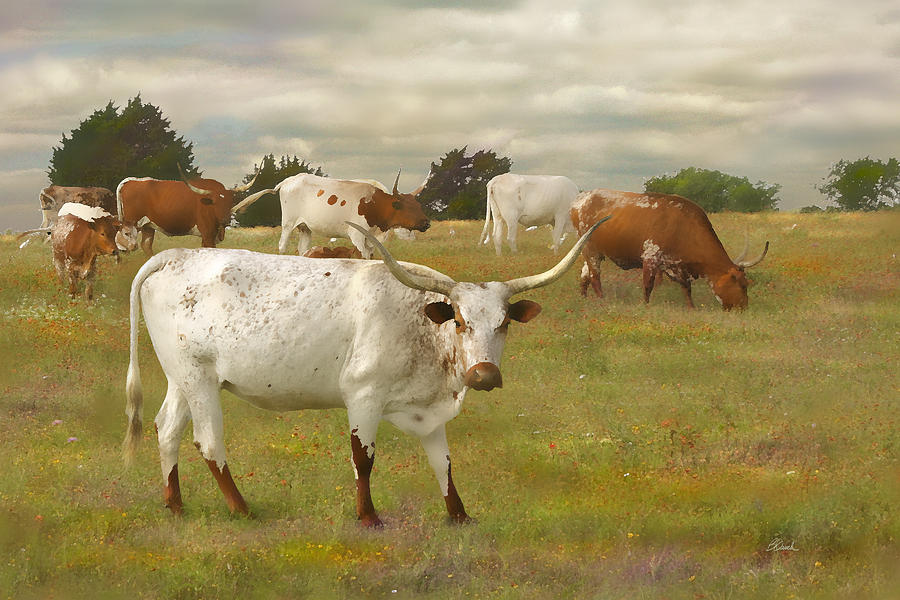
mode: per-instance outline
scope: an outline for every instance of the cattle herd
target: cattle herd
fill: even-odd
[[[347,408],[355,480],[357,517],[365,526],[381,526],[369,489],[378,423],[384,419],[420,440],[436,476],[451,520],[463,523],[469,519],[452,480],[445,424],[459,413],[467,389],[488,390],[503,386],[499,365],[510,321],[526,323],[541,312],[539,303],[511,298],[557,280],[582,255],[581,291],[602,294],[598,267],[605,256],[623,269],[642,268],[645,303],[662,274],[680,284],[691,308],[691,280],[705,278],[724,309],[747,308],[746,268],[762,261],[769,244],[755,260],[729,258],[703,210],[686,198],[662,194],[641,194],[598,189],[583,193],[566,177],[503,174],[487,183],[486,217],[479,244],[487,243],[492,218],[494,250],[500,256],[504,223],[510,250],[515,251],[518,226],[552,225],[552,247],[555,254],[566,232],[578,231],[580,239],[550,271],[503,282],[459,282],[423,265],[397,262],[382,244],[392,231],[426,231],[430,224],[417,199],[421,188],[407,195],[391,189],[373,180],[340,180],[305,174],[290,177],[235,204],[233,195],[252,186],[228,189],[215,180],[185,177],[180,182],[126,177],[113,193],[102,188],[47,187],[40,192],[43,227],[21,235],[50,232],[54,268],[74,298],[80,279],[85,281],[85,297],[91,300],[96,256],[141,248],[149,258],[135,276],[130,293],[130,356],[126,385],[126,459],[132,456],[143,434],[141,381],[138,360],[138,327],[141,313],[169,387],[155,420],[166,505],[176,515],[183,511],[178,472],[179,441],[189,421],[193,423],[193,438],[233,512],[249,512],[228,468],[219,393],[223,388],[265,409]],[[291,232],[300,231],[299,257],[215,248],[232,216],[265,194],[277,194],[283,210],[279,252],[285,255]],[[156,229],[170,236],[200,235],[202,249],[175,248],[153,255],[152,244]],[[349,238],[353,248],[309,248],[312,234]],[[378,250],[383,261],[367,260]]]

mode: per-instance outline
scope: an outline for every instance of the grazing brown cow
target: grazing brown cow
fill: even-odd
[[[63,205],[70,202],[93,207],[99,207],[111,214],[115,214],[117,209],[115,195],[109,189],[101,187],[68,187],[56,185],[52,185],[42,189],[39,194],[43,220],[40,228],[52,227],[56,220],[59,211]]]
[[[303,256],[313,258],[342,258],[361,259],[362,255],[358,249],[354,247],[339,246],[333,247],[313,246],[303,254]]]
[[[77,286],[80,279],[85,281],[85,299],[92,300],[96,257],[105,254],[117,254],[117,250],[130,250],[136,248],[136,243],[130,246],[116,244],[122,237],[117,235],[120,223],[117,219],[101,208],[87,206],[75,203],[66,203],[60,210],[51,234],[54,267],[61,282],[68,285],[68,292],[74,298],[77,293]]]
[[[225,228],[230,219],[235,192],[246,191],[254,182],[227,190],[220,182],[211,179],[195,178],[184,181],[159,180],[151,178],[126,178],[118,186],[116,192],[119,217],[125,227],[135,227],[141,230],[141,246],[147,255],[152,255],[152,246],[156,228],[169,236],[196,235],[201,237],[203,247],[215,247],[216,243],[224,240]]]
[[[581,234],[605,215],[616,215],[599,233],[593,236],[582,251],[585,261],[581,277],[581,291],[584,296],[589,285],[601,298],[600,263],[606,256],[622,269],[643,268],[644,300],[648,302],[658,274],[663,273],[682,286],[688,306],[692,308],[691,283],[694,279],[707,278],[715,295],[725,310],[746,308],[748,303],[747,291],[748,283],[744,270],[761,262],[768,249],[768,241],[762,254],[756,260],[746,261],[747,247],[735,262],[730,259],[704,211],[688,199],[675,195],[651,193],[637,193],[598,189],[579,194],[571,210],[572,223]]]

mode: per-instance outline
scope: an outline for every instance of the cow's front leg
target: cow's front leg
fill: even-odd
[[[380,418],[360,411],[348,411],[352,457],[356,479],[356,507],[358,520],[366,527],[382,527],[383,523],[378,516],[375,510],[370,491],[370,479],[375,457],[375,439]]]
[[[691,280],[686,279],[682,282],[679,282],[682,288],[686,301],[688,307],[693,309],[695,306],[692,300]]]
[[[442,424],[429,434],[420,437],[421,441],[439,484],[448,511],[449,519],[456,523],[463,523],[471,521],[465,510],[452,479],[450,458],[445,428]]]
[[[645,261],[643,265],[643,281],[644,299],[645,303],[649,303],[651,294],[654,288],[657,275],[657,269],[655,265],[649,261]]]
[[[150,226],[146,226],[141,229],[141,246],[146,256],[152,256],[153,252],[152,247],[155,236],[155,230]]]

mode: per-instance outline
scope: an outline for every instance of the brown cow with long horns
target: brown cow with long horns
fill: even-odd
[[[762,261],[768,250],[768,240],[762,253],[756,260],[745,260],[747,249],[735,260],[731,260],[717,236],[705,212],[696,204],[681,196],[655,193],[637,193],[600,189],[579,194],[570,213],[573,225],[582,234],[603,216],[614,214],[615,218],[588,242],[582,251],[585,262],[581,276],[581,292],[585,295],[589,284],[601,298],[600,263],[606,256],[622,269],[643,268],[644,300],[648,303],[658,274],[663,273],[682,287],[688,307],[694,307],[691,295],[691,281],[700,278],[707,278],[715,295],[725,310],[746,308],[748,303],[746,269]]]
[[[119,217],[125,227],[132,227],[142,230],[141,246],[147,255],[152,255],[152,246],[156,228],[169,236],[198,235],[202,238],[202,247],[215,247],[216,243],[224,240],[225,228],[230,219],[234,202],[234,193],[248,190],[254,182],[256,177],[247,184],[229,189],[216,180],[196,177],[188,179],[182,170],[183,181],[158,180],[151,178],[126,178],[118,186],[116,192]]]

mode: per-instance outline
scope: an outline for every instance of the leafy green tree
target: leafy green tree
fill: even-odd
[[[866,157],[851,162],[843,159],[833,165],[823,184],[817,186],[817,189],[844,211],[870,211],[897,206],[900,202],[900,164],[896,158],[891,158],[884,162]]]
[[[253,186],[245,193],[236,195],[235,205],[246,196],[265,189],[271,189],[287,177],[303,173],[309,173],[320,176],[327,176],[319,166],[313,169],[311,165],[295,156],[291,157],[283,155],[277,164],[272,153],[263,157],[261,165],[254,165],[254,171],[242,177],[244,185],[252,180],[259,168],[259,174]],[[239,224],[246,227],[259,226],[276,226],[281,224],[281,211],[279,197],[273,194],[265,194],[235,217]]]
[[[103,108],[96,111],[71,132],[69,138],[64,134],[60,145],[54,148],[48,172],[52,184],[68,186],[102,186],[114,191],[121,180],[129,176],[165,179],[180,179],[178,163],[190,174],[198,173],[193,165],[192,145],[170,129],[170,123],[158,108],[148,103],[143,103],[139,95],[129,101],[126,107],[120,111],[111,101]]]
[[[450,151],[440,159],[439,165],[432,162],[428,179],[418,198],[430,219],[479,219],[484,217],[486,201],[486,184],[495,176],[509,171],[512,164],[511,158],[497,156],[492,150],[479,150],[474,155],[466,156],[466,146]]]
[[[654,177],[645,182],[643,191],[681,195],[695,202],[707,212],[733,211],[738,212],[758,212],[766,210],[777,210],[779,185],[769,185],[764,182],[759,182],[753,186],[746,177],[740,178],[717,171],[690,167],[681,170],[673,176],[665,175]]]

